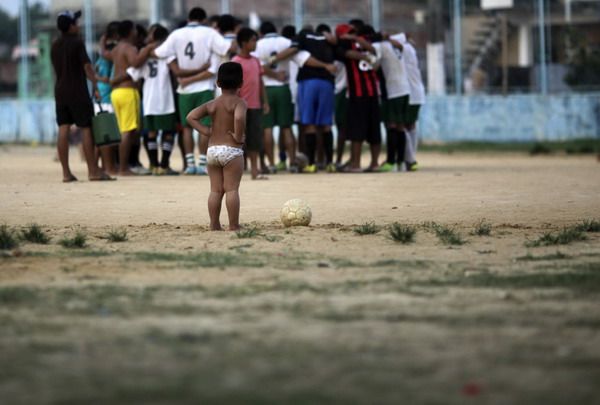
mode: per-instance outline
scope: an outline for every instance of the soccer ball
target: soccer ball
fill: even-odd
[[[307,226],[310,224],[312,217],[312,213],[311,209],[306,202],[300,199],[292,199],[285,203],[281,212],[281,218],[282,222],[286,227],[297,226]]]
[[[308,158],[305,154],[301,152],[297,152],[296,154],[296,158],[294,163],[297,165],[299,171],[302,171],[308,164]]]

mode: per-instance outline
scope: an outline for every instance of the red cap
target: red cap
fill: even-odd
[[[335,32],[336,36],[341,36],[345,34],[347,34],[354,30],[350,25],[346,24],[341,24],[336,27]]]

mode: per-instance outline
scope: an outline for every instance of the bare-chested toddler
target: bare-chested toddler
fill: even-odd
[[[211,185],[211,189],[208,200],[208,206],[210,221],[210,230],[223,230],[220,221],[220,215],[223,196],[226,195],[226,205],[228,213],[230,230],[238,230],[242,228],[239,223],[239,212],[240,208],[239,187],[244,168],[244,153],[242,149],[245,139],[244,133],[247,107],[246,101],[238,96],[238,92],[243,83],[243,70],[240,64],[233,62],[226,62],[219,67],[217,78],[217,84],[222,90],[222,95],[192,110],[187,116],[187,121],[191,127],[209,138],[209,145],[207,153],[207,167]],[[210,116],[212,120],[212,126],[208,127],[199,121],[206,116]]]

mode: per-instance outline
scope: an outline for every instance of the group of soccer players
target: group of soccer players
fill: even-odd
[[[327,25],[305,26],[297,34],[294,26],[286,26],[279,32],[271,22],[264,22],[256,36],[258,40],[254,54],[262,65],[262,78],[268,102],[259,121],[262,127],[261,168],[264,174],[285,170],[308,173],[324,170],[328,172],[346,172],[406,170],[417,170],[416,153],[418,139],[416,125],[419,109],[424,102],[424,91],[415,50],[409,38],[403,33],[392,35],[378,33],[360,20],[353,20],[332,30]],[[198,154],[196,159],[193,131],[185,119],[190,111],[215,97],[218,92],[215,80],[219,66],[235,56],[240,40],[237,36],[243,24],[230,14],[208,18],[202,8],[193,8],[189,13],[188,20],[170,34],[165,27],[155,23],[148,31],[128,20],[110,23],[100,42],[100,56],[96,65],[96,77],[102,101],[96,108],[116,112],[122,142],[112,152],[102,154],[104,170],[111,175],[155,174],[160,175],[179,174],[170,167],[170,156],[177,138],[182,152],[184,174],[206,174],[208,137],[198,135]],[[367,169],[361,168],[360,159],[363,141],[370,145],[371,159]],[[380,163],[382,121],[387,135],[387,158]],[[144,169],[138,161],[142,141],[148,154],[150,169]],[[272,131],[279,127],[279,149],[276,154]],[[350,159],[344,162],[345,141],[350,141]],[[334,157],[333,124],[337,129],[337,152]],[[297,123],[298,133],[294,134],[293,125]]]

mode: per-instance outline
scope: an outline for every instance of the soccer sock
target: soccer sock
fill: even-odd
[[[398,139],[398,130],[394,128],[387,128],[387,163],[392,164],[396,163],[396,157],[395,155],[397,151]]]
[[[159,163],[158,162],[158,145],[156,137],[152,139],[148,138],[147,141],[147,148],[150,164],[153,167],[158,167]]]
[[[187,165],[188,168],[192,168],[195,167],[194,157],[193,153],[189,153],[185,155],[185,157]]]
[[[411,151],[410,149],[411,157],[411,162],[416,162],[416,156],[418,144],[418,131],[416,127],[414,129],[409,132],[409,136],[411,139]]]
[[[140,144],[133,144],[135,145],[131,145],[131,149],[129,157],[129,163],[131,167],[139,166],[140,165],[139,158]]]
[[[333,162],[333,133],[330,131],[328,131],[323,133],[323,139],[324,147],[325,151],[326,163],[329,164]]]
[[[406,148],[406,132],[404,131],[398,131],[398,135],[397,154],[397,162],[399,166],[404,161]]]
[[[286,162],[287,158],[287,156],[285,152],[280,152],[279,155],[280,161],[284,163]]]
[[[163,138],[161,148],[162,146],[162,156],[160,166],[165,169],[170,166],[170,156],[174,146],[174,139],[173,135],[170,135],[163,133]]]
[[[309,165],[313,165],[315,164],[315,160],[316,146],[317,138],[316,133],[307,133],[309,134],[305,134],[306,144],[307,145],[308,157]]]
[[[205,167],[207,164],[207,159],[206,155],[200,154],[198,158],[198,165],[202,167]]]

